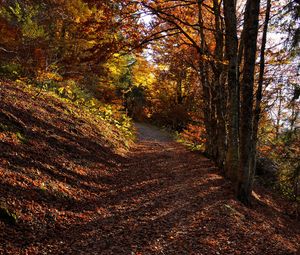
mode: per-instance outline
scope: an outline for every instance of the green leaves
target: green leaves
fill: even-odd
[[[14,225],[17,223],[18,218],[16,214],[12,212],[11,212],[5,207],[0,207],[0,220],[1,220],[9,224]]]
[[[21,6],[20,3],[16,2],[15,5],[10,5],[5,8],[4,6],[0,11],[0,15],[5,18],[6,18],[10,21],[16,23],[20,28],[24,37],[31,39],[36,39],[40,37],[44,37],[47,35],[46,34],[42,25],[37,21],[37,17],[40,13],[40,9],[38,5],[33,6],[27,5]]]
[[[29,141],[28,140],[25,136],[26,135],[19,133],[21,132],[17,132],[16,135],[16,136],[19,140],[21,143],[25,144]]]

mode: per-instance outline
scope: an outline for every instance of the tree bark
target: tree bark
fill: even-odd
[[[237,23],[236,12],[236,7],[235,0],[224,0],[223,5],[224,3],[225,34],[226,59],[228,63],[228,73],[227,77],[228,89],[228,142],[226,156],[225,168],[226,176],[230,179],[236,184],[238,173],[239,151],[238,133],[239,135],[239,94],[238,71],[238,61],[237,57],[238,51]]]
[[[215,148],[214,141],[214,132],[213,128],[214,124],[212,104],[212,89],[211,84],[208,79],[209,79],[208,66],[207,62],[204,60],[203,55],[207,52],[205,41],[206,40],[203,28],[203,24],[202,5],[203,0],[198,0],[197,5],[198,3],[198,16],[199,32],[198,30],[200,42],[198,53],[199,57],[199,70],[200,78],[202,85],[202,89],[203,93],[202,94],[204,105],[204,120],[206,132],[206,145],[205,152],[210,158],[214,158],[214,152]]]
[[[250,199],[252,190],[253,166],[251,163],[254,151],[252,146],[254,137],[253,130],[253,103],[254,79],[256,55],[257,46],[258,24],[260,5],[260,0],[247,0],[246,6],[244,24],[244,59],[243,74],[241,86],[241,106],[240,123],[239,156],[240,156],[239,163],[239,173],[237,187],[237,198],[246,205],[250,205]]]
[[[256,167],[256,150],[258,138],[258,131],[259,123],[261,112],[261,105],[263,86],[264,79],[265,63],[265,54],[267,38],[268,27],[270,18],[271,4],[271,0],[267,0],[267,4],[264,24],[263,31],[261,47],[260,54],[260,62],[259,75],[258,86],[256,94],[256,100],[253,121],[253,137],[252,152],[253,150],[250,169],[252,169],[252,172],[250,178],[251,181],[250,186],[250,190],[252,190],[253,183]]]
[[[213,67],[214,77],[214,83],[215,95],[214,99],[216,114],[216,149],[216,162],[219,168],[223,169],[225,160],[226,142],[227,137],[226,133],[225,118],[225,114],[226,104],[224,99],[225,97],[225,83],[222,83],[222,78],[224,71],[224,67],[223,63],[224,57],[224,39],[222,27],[221,6],[218,0],[213,0],[213,6],[215,21],[215,41],[216,45],[214,54],[216,59],[214,69]]]

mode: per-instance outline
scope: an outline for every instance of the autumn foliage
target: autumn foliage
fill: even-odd
[[[238,254],[246,250],[253,254],[286,254],[296,251],[300,233],[286,226],[300,216],[299,124],[300,111],[299,48],[299,3],[295,0],[272,1],[268,0],[198,0],[124,0],[101,1],[91,0],[1,0],[0,6],[0,173],[2,177],[0,191],[4,194],[0,200],[0,224],[5,224],[5,233],[11,233],[12,240],[27,229],[35,229],[24,240],[18,239],[14,247],[9,239],[0,248],[0,253],[8,251],[12,254],[23,251],[27,254],[41,254],[51,250],[58,251],[60,245],[54,237],[58,232],[65,233],[66,252],[81,250],[92,254],[91,240],[95,235],[99,236],[99,247],[109,254],[135,254],[178,253],[186,243],[188,248],[181,253],[196,254],[194,250],[201,249],[201,253]],[[245,239],[257,234],[264,240],[256,246]],[[72,230],[79,235],[73,248],[68,236],[72,236]],[[41,245],[49,232],[52,236],[46,248]],[[173,142],[166,130],[184,146]],[[164,132],[158,130],[148,123],[158,125]],[[264,236],[262,225],[269,236]],[[291,241],[284,234],[291,236]]]

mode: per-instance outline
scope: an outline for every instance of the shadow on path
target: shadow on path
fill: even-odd
[[[254,248],[253,243],[248,241],[253,231],[250,227],[256,219],[238,203],[234,199],[230,184],[219,175],[217,170],[209,160],[197,153],[189,151],[181,145],[172,141],[170,135],[152,126],[143,124],[137,124],[139,141],[129,154],[128,159],[124,162],[122,171],[116,172],[111,179],[111,189],[92,201],[80,201],[78,208],[85,208],[84,203],[94,204],[93,210],[98,212],[98,215],[91,212],[93,220],[87,223],[79,223],[71,226],[59,234],[56,242],[63,240],[62,254],[171,254],[270,254],[289,254],[289,247],[284,247],[283,242],[289,242],[284,233],[279,231],[266,235],[256,229],[255,234],[259,241]],[[264,218],[263,214],[256,217]],[[75,240],[73,233],[77,233]]]

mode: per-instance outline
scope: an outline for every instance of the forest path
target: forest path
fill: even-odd
[[[62,235],[67,236],[72,233],[77,233],[78,239],[72,244],[72,250],[77,252],[82,250],[82,254],[173,254],[214,254],[219,251],[221,245],[225,251],[228,245],[225,241],[226,236],[221,236],[225,230],[224,223],[220,224],[220,209],[212,211],[214,207],[224,207],[223,199],[230,199],[232,195],[227,182],[218,174],[211,161],[202,156],[198,153],[189,151],[186,147],[174,141],[170,134],[155,127],[147,124],[136,123],[138,134],[138,140],[122,163],[121,171],[108,180],[110,189],[99,197],[99,201],[93,202],[99,213],[95,220],[85,225],[80,225],[70,229]],[[218,243],[214,243],[215,235],[220,235]]]
[[[172,137],[169,133],[154,126],[149,124],[141,123],[135,123],[135,126],[137,130],[137,137],[139,141],[140,142],[147,141],[160,142],[164,143],[165,142],[169,142],[173,141]]]
[[[109,179],[110,189],[104,192],[94,204],[98,212],[94,220],[84,225],[75,226],[67,231],[64,236],[73,233],[77,233],[77,240],[73,242],[71,248],[75,254],[123,254],[127,255],[158,254],[164,255],[205,254],[287,254],[296,247],[290,239],[291,235],[285,227],[278,227],[279,231],[273,229],[276,213],[270,218],[270,214],[265,218],[266,211],[273,212],[273,208],[267,209],[263,205],[263,213],[259,211],[251,211],[240,204],[234,198],[230,183],[224,179],[210,161],[198,153],[189,151],[186,147],[175,142],[169,134],[155,127],[145,124],[137,123],[138,140],[123,162],[120,170]],[[250,238],[255,232],[255,239]],[[264,222],[264,229],[260,226]]]

